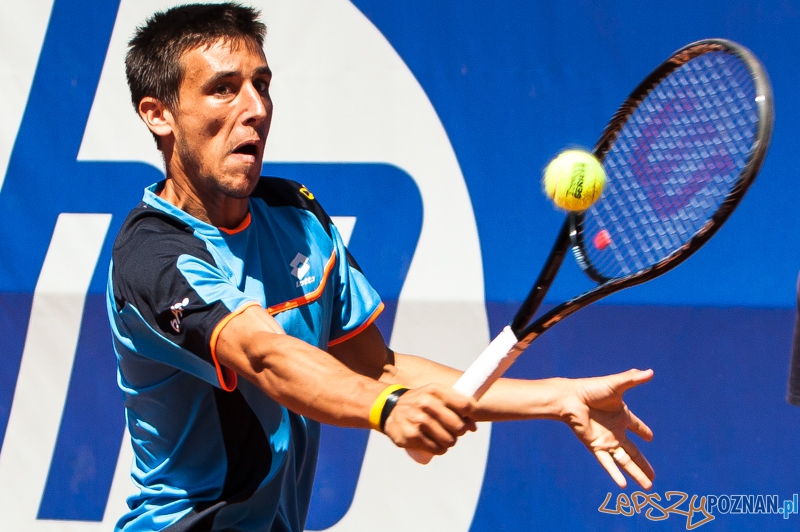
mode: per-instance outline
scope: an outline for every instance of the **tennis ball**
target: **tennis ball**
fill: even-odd
[[[570,211],[582,211],[587,209],[599,199],[602,193],[606,178],[605,172],[601,163],[595,156],[586,151],[578,149],[570,149],[562,152],[547,165],[544,174],[544,184],[545,192],[558,207]]]

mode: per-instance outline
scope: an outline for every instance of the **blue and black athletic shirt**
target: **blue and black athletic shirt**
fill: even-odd
[[[141,203],[128,215],[114,244],[106,299],[118,363],[118,381],[125,398],[125,411],[135,455],[131,476],[141,492],[128,500],[130,511],[118,521],[118,531],[197,531],[218,530],[299,532],[303,530],[315,468],[319,436],[319,423],[289,411],[217,361],[215,350],[216,337],[230,319],[255,304],[273,315],[287,333],[322,349],[352,337],[372,323],[384,306],[343,244],[341,237],[310,191],[296,182],[275,178],[262,178],[250,198],[248,216],[238,228],[229,231],[203,223],[157,196],[163,181],[146,189]]]

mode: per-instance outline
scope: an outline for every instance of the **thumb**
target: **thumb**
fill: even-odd
[[[623,393],[629,389],[649,381],[653,378],[654,374],[652,369],[643,370],[635,369],[630,369],[628,371],[608,376],[611,386],[620,393]]]

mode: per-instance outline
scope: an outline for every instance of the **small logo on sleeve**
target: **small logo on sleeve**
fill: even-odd
[[[310,200],[314,200],[315,196],[311,193],[309,189],[304,186],[302,186],[298,191]]]
[[[179,302],[172,305],[170,309],[174,317],[170,322],[171,325],[175,332],[180,333],[180,328],[183,308],[189,304],[189,298],[185,298]]]
[[[293,268],[290,273],[297,278],[296,287],[301,287],[314,282],[317,278],[314,276],[306,277],[311,268],[310,262],[309,258],[298,252],[289,265]]]

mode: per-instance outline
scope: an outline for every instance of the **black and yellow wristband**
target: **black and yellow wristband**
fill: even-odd
[[[385,424],[399,397],[408,391],[408,389],[398,384],[394,384],[389,386],[382,391],[374,401],[370,411],[369,419],[370,427],[383,433]]]

